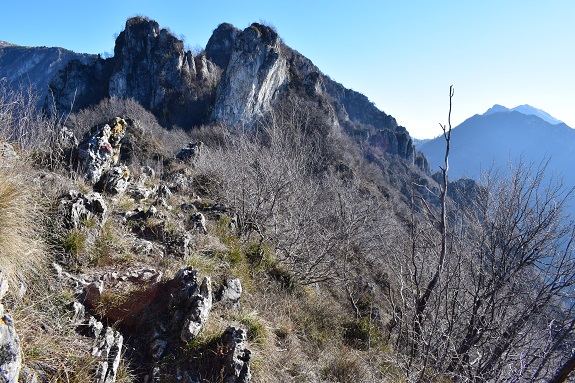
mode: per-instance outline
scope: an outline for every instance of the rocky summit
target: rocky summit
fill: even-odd
[[[358,140],[367,141],[374,155],[389,153],[397,155],[426,170],[425,158],[417,153],[406,129],[398,125],[394,118],[379,110],[362,94],[348,89],[325,76],[311,61],[285,45],[279,36],[271,27],[255,23],[242,31],[225,22],[216,28],[204,51],[195,57],[191,52],[184,50],[184,43],[154,21],[141,17],[127,20],[125,29],[117,38],[113,57],[88,63],[73,60],[57,73],[50,85],[50,93],[54,99],[47,99],[46,104],[55,104],[60,111],[79,110],[109,97],[132,98],[151,111],[162,124],[169,127],[175,125],[188,129],[213,121],[233,125],[253,126],[276,106],[296,95],[309,101],[311,107],[322,111],[336,124],[349,131]]]

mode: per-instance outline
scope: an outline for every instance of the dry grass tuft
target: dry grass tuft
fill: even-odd
[[[37,222],[39,217],[39,212],[33,200],[34,191],[31,183],[24,175],[27,171],[23,169],[0,167],[0,268],[4,277],[13,289],[22,285],[26,286],[30,280],[35,279],[45,260],[45,254],[41,244]]]

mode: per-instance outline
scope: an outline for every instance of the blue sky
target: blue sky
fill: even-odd
[[[264,21],[274,26],[287,44],[309,58],[327,75],[346,86],[364,94],[382,110],[391,115],[416,138],[429,138],[441,134],[439,123],[447,123],[449,85],[455,88],[452,119],[454,125],[477,113],[482,113],[495,103],[510,107],[528,104],[544,110],[575,129],[575,0],[534,1],[530,0],[435,1],[366,1],[310,0],[275,1],[205,1],[136,0],[54,1],[2,1],[0,20],[0,40],[27,46],[59,46],[79,52],[102,53],[113,51],[114,36],[123,29],[126,19],[135,15],[146,15],[184,39],[190,48],[205,46],[213,30],[224,21],[243,29],[253,22]]]

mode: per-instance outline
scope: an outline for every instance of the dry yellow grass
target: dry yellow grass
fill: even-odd
[[[39,214],[33,201],[33,186],[26,178],[27,169],[22,169],[20,165],[8,167],[0,166],[0,269],[12,288],[18,287],[22,284],[25,284],[34,277],[41,266],[44,255],[38,233]]]

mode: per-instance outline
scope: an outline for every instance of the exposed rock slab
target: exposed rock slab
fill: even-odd
[[[237,35],[225,74],[218,87],[216,102],[214,112],[214,119],[233,125],[251,124],[259,117],[270,111],[273,103],[279,99],[281,91],[288,81],[287,61],[281,53],[281,41],[277,33],[269,27],[255,23]]]

